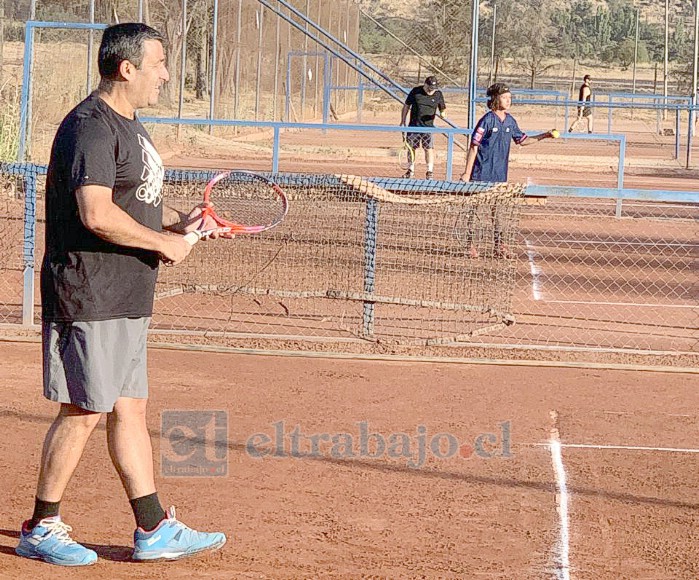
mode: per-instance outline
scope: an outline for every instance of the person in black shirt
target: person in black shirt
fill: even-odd
[[[226,540],[224,534],[195,532],[176,519],[174,509],[164,512],[155,489],[151,443],[145,416],[148,393],[146,362],[146,334],[151,316],[159,261],[175,265],[186,258],[192,247],[182,236],[162,232],[164,228],[181,235],[195,228],[200,221],[201,207],[185,215],[164,206],[161,191],[164,173],[162,162],[145,129],[136,116],[136,109],[157,104],[161,85],[169,79],[161,34],[141,23],[123,23],[105,29],[98,55],[100,87],[69,113],[59,127],[52,148],[46,184],[46,248],[41,271],[42,326],[44,395],[61,406],[45,438],[33,516],[23,524],[17,554],[69,567],[95,563],[96,553],[69,538],[70,527],[61,521],[59,505],[88,440],[103,413],[107,414],[106,430],[110,456],[132,506],[136,522],[134,560],[172,559],[223,546]]]
[[[593,112],[589,104],[592,98],[592,92],[590,83],[591,79],[590,75],[584,75],[583,82],[580,87],[578,101],[582,104],[579,104],[577,118],[571,125],[568,132],[573,132],[585,119],[587,122],[587,127],[588,133],[593,133]]]
[[[438,88],[438,82],[435,76],[428,76],[423,85],[413,88],[408,95],[402,109],[400,125],[405,127],[408,113],[410,113],[409,127],[434,127],[434,121],[436,114],[444,118],[446,106],[443,94]],[[424,150],[427,167],[426,178],[429,179],[433,177],[434,165],[434,152],[433,137],[432,133],[408,132],[406,138],[408,143],[415,151],[421,146]],[[414,177],[414,160],[404,177],[409,178]]]

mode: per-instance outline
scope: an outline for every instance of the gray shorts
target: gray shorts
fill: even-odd
[[[433,134],[429,133],[407,133],[406,139],[411,148],[415,150],[421,147],[424,149],[434,149]]]
[[[98,412],[112,412],[118,397],[144,399],[148,397],[146,341],[150,317],[132,319],[128,318],[87,322],[44,322],[42,326],[44,396],[51,401],[73,404],[86,410]]]

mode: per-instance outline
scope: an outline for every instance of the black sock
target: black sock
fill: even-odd
[[[60,502],[49,502],[41,500],[37,497],[35,500],[35,505],[33,515],[28,525],[29,529],[33,529],[41,520],[45,518],[59,515]]]
[[[166,513],[160,503],[156,492],[152,494],[130,500],[130,504],[133,510],[137,526],[145,531],[152,531],[162,520],[166,518]]]

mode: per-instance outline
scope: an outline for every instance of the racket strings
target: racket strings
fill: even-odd
[[[260,226],[274,223],[283,215],[285,208],[284,201],[275,188],[267,182],[222,180],[213,187],[210,198],[215,213],[222,219],[244,226]]]

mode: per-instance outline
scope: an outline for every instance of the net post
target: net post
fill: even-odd
[[[23,260],[24,264],[23,279],[22,326],[30,326],[34,324],[34,297],[35,275],[35,251],[36,229],[36,166],[30,165],[23,178],[25,187],[24,222]]]
[[[373,294],[375,290],[376,256],[378,224],[379,203],[376,199],[368,198],[366,204],[365,234],[364,255],[364,292],[367,294]],[[375,304],[371,301],[364,301],[363,312],[363,336],[367,338],[374,336]]]

